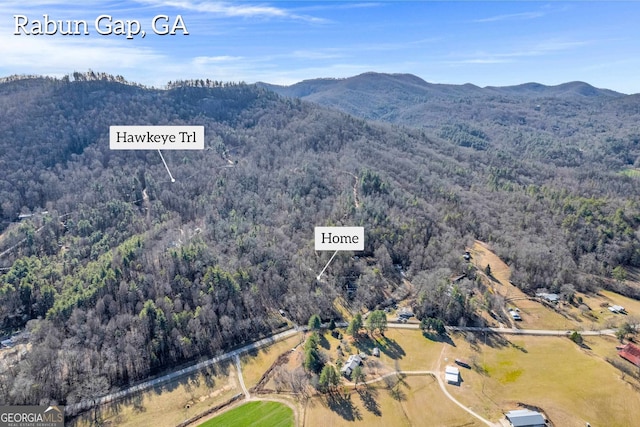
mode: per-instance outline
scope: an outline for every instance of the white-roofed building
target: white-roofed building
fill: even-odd
[[[451,366],[447,366],[445,370],[445,379],[447,383],[454,384],[458,384],[460,381],[460,373],[459,368]]]
[[[623,313],[625,312],[625,308],[622,306],[618,305],[614,305],[607,308],[614,313]]]
[[[542,427],[546,426],[544,417],[538,412],[527,409],[523,409],[521,410],[516,410],[508,412],[505,415],[507,419],[513,427]]]
[[[351,375],[353,370],[362,363],[362,360],[359,355],[351,355],[342,367],[341,369],[341,373],[345,376],[349,378]]]

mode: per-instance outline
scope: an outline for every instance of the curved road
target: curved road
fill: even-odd
[[[497,424],[491,422],[458,401],[448,392],[442,379],[438,372],[428,370],[420,371],[404,371],[395,371],[381,376],[371,380],[360,383],[366,385],[382,381],[387,377],[399,375],[431,375],[438,383],[440,388],[447,398],[449,399],[458,406],[467,412],[487,425],[493,427],[495,427]]]

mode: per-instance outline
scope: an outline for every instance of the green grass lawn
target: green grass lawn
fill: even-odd
[[[252,426],[265,427],[289,427],[294,425],[294,415],[292,409],[283,404],[276,402],[262,401],[247,403],[239,407],[224,413],[200,425],[199,427],[248,427]]]

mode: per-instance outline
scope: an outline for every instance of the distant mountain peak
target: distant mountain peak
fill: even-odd
[[[623,96],[623,94],[610,90],[597,88],[585,82],[579,81],[573,81],[556,85],[546,85],[536,82],[532,82],[510,86],[488,86],[484,88],[488,90],[505,94],[531,96],[557,97],[570,96],[580,96],[591,97],[604,96],[608,97],[615,96]]]
[[[560,97],[573,96],[594,97],[603,96],[610,97],[624,95],[611,90],[597,88],[585,82],[575,81],[554,85],[547,85],[536,82],[529,82],[521,84],[508,86],[487,86],[482,88],[472,83],[454,84],[430,83],[415,75],[407,73],[384,73],[369,71],[351,77],[341,78],[325,78],[309,79],[287,86],[272,85],[267,83],[259,83],[257,84],[271,89],[285,96],[301,97],[316,97],[325,92],[336,90],[352,90],[370,93],[375,93],[383,90],[387,91],[391,88],[404,92],[414,92],[418,96],[425,90],[427,95],[461,97],[496,94],[521,96]]]

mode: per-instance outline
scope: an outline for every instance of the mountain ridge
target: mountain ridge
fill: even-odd
[[[339,87],[353,90],[360,89],[370,90],[375,89],[383,82],[389,83],[402,84],[406,87],[413,87],[435,92],[464,95],[501,93],[502,94],[533,94],[543,96],[573,95],[584,96],[604,96],[615,97],[628,95],[608,89],[596,87],[588,83],[580,81],[574,81],[553,85],[547,85],[535,82],[528,82],[516,85],[498,86],[489,86],[481,87],[472,83],[456,84],[436,83],[428,82],[416,75],[405,73],[387,73],[367,72],[355,76],[344,78],[325,78],[307,79],[291,85],[277,85],[266,82],[257,82],[256,84],[270,89],[284,95],[302,97],[317,93],[320,88],[325,90],[332,87]],[[366,84],[372,85],[367,88]]]
[[[535,83],[499,87],[489,86],[482,88],[469,83],[462,85],[434,84],[408,74],[367,73],[345,79],[322,79],[303,82],[288,87],[261,85],[283,96],[309,101],[330,108],[334,108],[364,119],[421,129],[433,137],[439,137],[476,150],[499,150],[520,157],[533,159],[558,166],[578,166],[586,161],[594,161],[604,152],[610,152],[619,159],[608,165],[616,169],[640,162],[634,136],[638,132],[634,125],[640,118],[640,96],[627,95],[606,89],[599,89],[585,82],[575,81],[552,86]],[[612,144],[626,148],[614,148]]]

